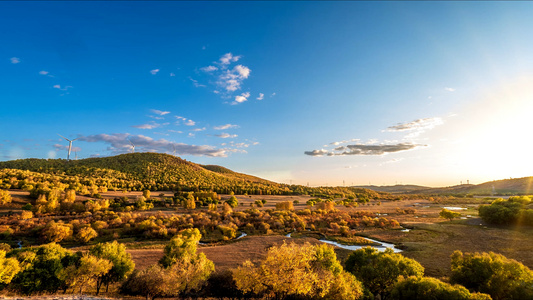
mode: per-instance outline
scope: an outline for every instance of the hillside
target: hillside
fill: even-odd
[[[379,192],[383,192],[395,194],[400,194],[409,193],[414,191],[418,191],[426,189],[429,189],[429,187],[420,186],[416,185],[403,185],[385,186],[365,185],[363,186],[354,186],[357,188],[361,188],[373,190]]]
[[[60,182],[77,190],[84,186],[104,186],[110,189],[127,190],[142,190],[211,191],[223,194],[228,194],[232,191],[236,194],[278,195],[301,194],[323,195],[364,194],[373,198],[377,195],[375,192],[363,189],[334,187],[318,188],[282,184],[270,181],[253,176],[232,171],[224,167],[212,165],[202,166],[168,154],[150,153],[129,153],[110,157],[81,159],[68,161],[63,159],[23,159],[11,161],[0,162],[0,188],[21,188],[29,182],[33,185],[40,182]]]

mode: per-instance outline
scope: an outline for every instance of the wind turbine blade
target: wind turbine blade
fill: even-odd
[[[74,141],[80,138],[76,138],[76,139],[71,140]]]
[[[68,141],[70,141],[70,140],[63,136],[59,134],[58,135]]]

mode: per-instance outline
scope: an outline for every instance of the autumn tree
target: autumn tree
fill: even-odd
[[[92,227],[87,225],[81,228],[80,229],[76,235],[76,239],[81,242],[83,243],[87,243],[92,239],[97,237],[98,235],[98,233]]]
[[[18,260],[15,258],[6,258],[6,251],[4,250],[0,250],[0,284],[9,284],[13,278],[21,269]]]
[[[301,297],[312,298],[317,297],[329,299],[358,299],[362,294],[362,285],[354,276],[345,272],[338,261],[332,248],[326,245],[313,246],[309,244],[300,245],[284,243],[280,246],[275,246],[269,249],[267,256],[257,267],[252,262],[247,261],[241,266],[233,270],[233,275],[237,288],[246,294],[250,292],[260,295],[262,294],[280,299],[291,297]]]
[[[143,295],[150,299],[157,297],[174,297],[188,293],[194,290],[199,290],[206,282],[210,275],[214,270],[214,266],[213,262],[207,259],[205,254],[196,252],[197,244],[201,237],[200,232],[196,229],[187,229],[182,231],[175,237],[170,242],[164,249],[164,256],[160,261],[160,265],[153,265],[142,271],[133,273],[124,284],[121,290],[125,293],[133,295]]]
[[[52,221],[48,222],[41,232],[42,237],[48,241],[51,242],[59,242],[65,239],[70,237],[72,234],[72,230],[70,225],[64,224],[60,222],[56,222],[52,220]]]
[[[111,268],[113,264],[108,260],[96,257],[92,255],[88,254],[84,254],[81,258],[78,265],[72,265],[66,268],[60,273],[59,277],[64,280],[69,287],[78,288],[81,295],[84,286],[88,284],[94,283],[100,278],[104,276]]]
[[[346,262],[346,270],[355,275],[358,279],[362,281],[363,285],[376,295],[380,295],[381,299],[387,296],[387,291],[393,284],[397,282],[400,276],[406,277],[411,276],[419,277],[423,276],[424,269],[419,263],[412,259],[407,258],[398,253],[394,253],[392,249],[387,249],[383,252],[379,252],[377,249],[370,247],[365,247],[351,253]]]
[[[491,252],[487,253],[463,253],[460,251],[455,251],[451,257],[451,281],[465,286],[467,288],[476,291],[489,294],[494,300],[507,299],[533,299],[533,271],[527,267],[515,260],[509,259],[502,255]]]
[[[489,300],[493,299],[489,295],[476,293],[472,294],[464,287],[459,285],[452,285],[430,277],[419,277],[414,276],[401,280],[394,285],[390,294],[390,299],[393,300]]]
[[[4,205],[11,202],[12,200],[12,198],[9,192],[5,190],[1,190],[0,188],[0,205]]]
[[[454,212],[454,211],[443,208],[439,214],[440,217],[448,220],[451,221],[455,218],[457,218],[461,216],[462,215],[458,212]]]
[[[125,245],[115,241],[111,243],[100,243],[90,248],[89,253],[99,258],[105,259],[111,262],[112,266],[109,272],[97,277],[97,295],[98,295],[103,284],[106,286],[106,293],[108,290],[109,284],[122,281],[126,278],[133,272],[135,265],[130,253],[126,252],[126,248]]]

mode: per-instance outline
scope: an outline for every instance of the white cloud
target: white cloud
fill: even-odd
[[[206,129],[206,127],[202,127],[204,128],[197,128],[191,130],[195,132],[205,131]]]
[[[196,123],[192,120],[188,119],[190,120],[187,120],[184,124],[187,126],[194,126]]]
[[[150,72],[152,75],[156,75],[160,70],[161,69],[153,69],[155,70],[151,70]]]
[[[50,72],[46,71],[43,70],[38,73],[41,75],[45,75],[50,74],[48,73]]]
[[[276,95],[275,91],[274,93],[271,94],[271,97],[277,96]]]
[[[108,144],[109,146],[108,150],[113,152],[114,154],[123,153],[127,153],[131,151],[131,146],[128,139],[132,141],[142,152],[164,152],[171,153],[175,150],[177,155],[191,155],[200,156],[223,157],[227,157],[228,150],[224,149],[219,149],[215,147],[206,145],[190,145],[182,143],[171,142],[164,139],[155,140],[149,137],[142,135],[131,135],[127,133],[119,133],[115,134],[103,134],[87,136],[80,136],[79,140],[87,142],[102,142]]]
[[[20,63],[20,58],[15,57],[11,57],[13,58],[10,58],[10,60],[12,64],[16,64]]]
[[[182,131],[172,130],[166,130],[169,132],[176,133],[180,133],[178,134],[184,133]]]
[[[220,138],[235,138],[239,135],[233,134],[233,135],[226,133],[220,133],[222,134],[213,135]]]
[[[231,103],[233,104],[233,105],[247,101],[247,99],[250,95],[249,91],[244,93],[240,94],[242,95],[235,96],[235,101]]]
[[[194,83],[192,84],[196,87],[206,87],[205,85],[201,84],[198,83],[198,81],[190,77],[188,78]]]
[[[70,88],[74,88],[71,86],[64,86],[62,89],[61,85],[57,84],[58,85],[54,85],[53,88],[60,89],[58,90],[66,91]]]
[[[445,87],[444,89],[449,92],[453,92],[457,90],[454,88],[449,87]]]
[[[255,99],[259,100],[263,100],[264,98],[264,94],[263,93],[259,93],[259,96]]]
[[[226,125],[222,125],[213,127],[213,129],[218,130],[225,130],[231,128],[239,128],[239,126],[238,125],[228,124],[224,124]]]
[[[205,72],[212,72],[217,70],[219,69],[215,66],[211,66],[212,65],[205,67],[204,67],[199,70],[201,70]]]
[[[242,57],[240,56],[233,56],[232,53],[225,53],[220,59],[220,64],[225,65],[227,65],[231,63],[231,62],[235,62],[239,60]]]
[[[168,111],[164,111],[153,109],[150,110],[150,111],[155,114],[160,115],[162,116],[171,113]]]
[[[157,123],[153,122],[149,124],[145,124],[130,126],[132,127],[140,129],[152,129],[160,127],[163,124],[159,124]]]
[[[236,65],[233,70],[237,73],[238,73],[241,78],[245,79],[249,77],[251,71],[248,67],[241,65]]]
[[[170,75],[172,77],[176,76],[175,75],[175,73],[171,72]]]

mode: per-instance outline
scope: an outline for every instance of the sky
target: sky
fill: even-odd
[[[316,186],[419,184],[429,186],[443,186],[533,176],[531,116],[533,109],[533,2],[459,1],[429,1],[247,2],[124,1],[100,2],[16,2],[0,1],[0,161],[27,158],[67,158],[68,140],[73,138],[71,160],[136,152],[168,153],[196,163],[218,165],[278,182]]]

